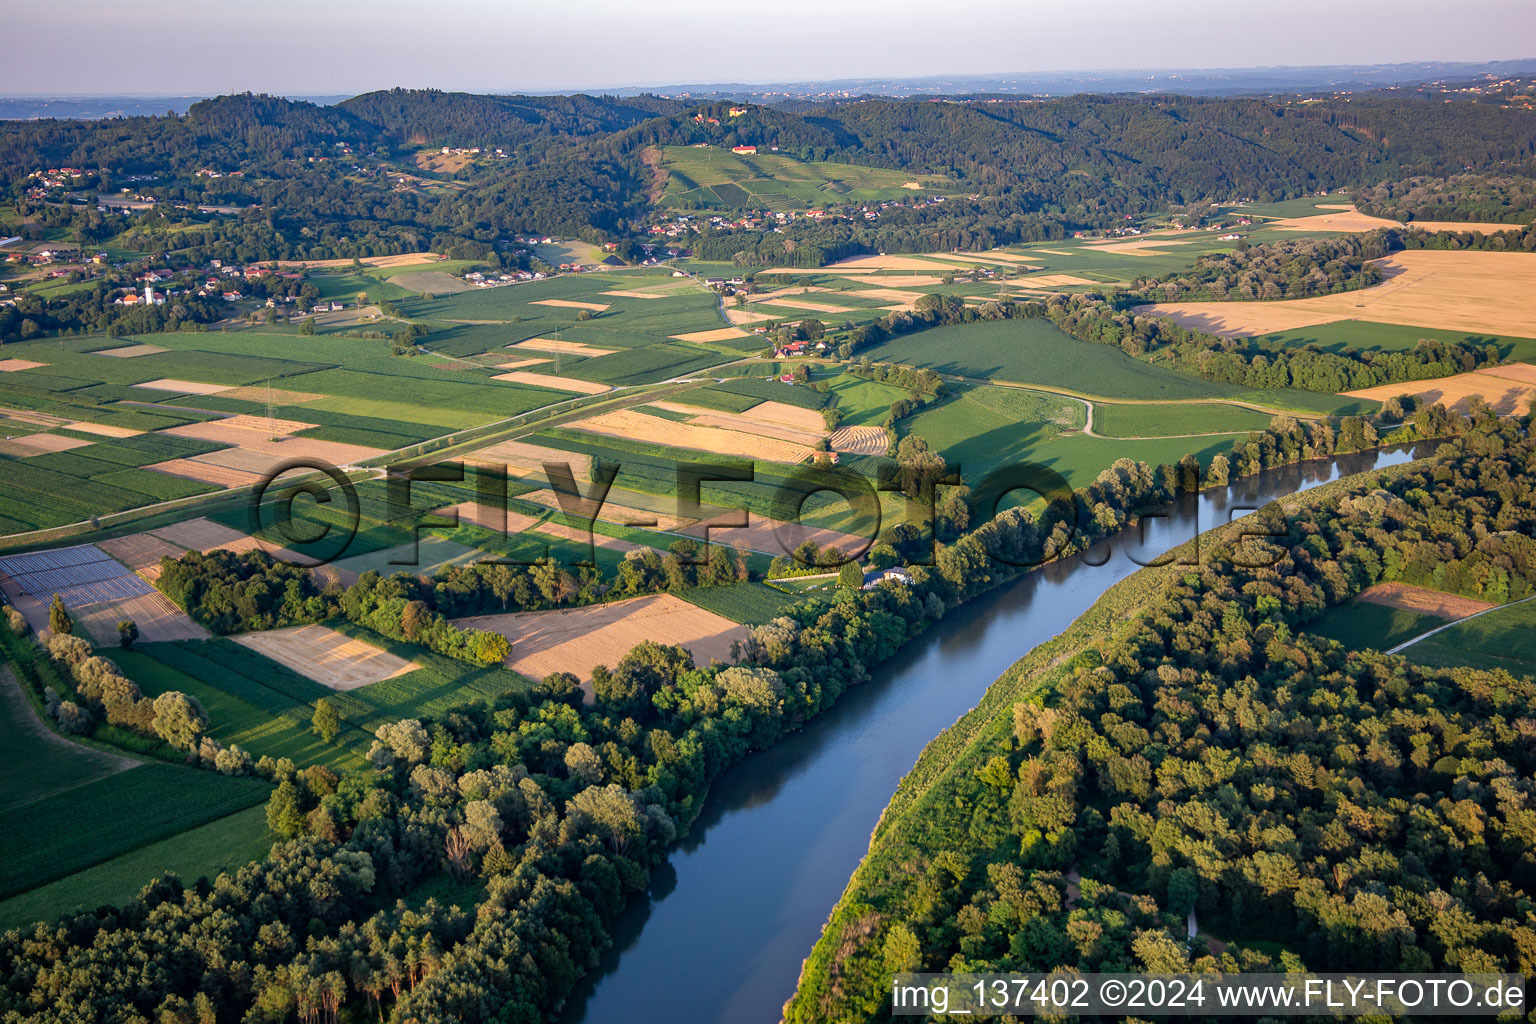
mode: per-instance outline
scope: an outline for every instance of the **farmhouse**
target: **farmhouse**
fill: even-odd
[[[865,573],[863,579],[862,590],[873,590],[883,582],[891,581],[904,585],[910,585],[912,581],[911,573],[901,566],[882,570],[872,570]]]

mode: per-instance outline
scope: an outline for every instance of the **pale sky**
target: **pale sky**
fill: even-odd
[[[566,91],[682,83],[827,80],[843,78],[1133,68],[1198,68],[1507,59],[1536,56],[1536,3],[1531,0],[1282,0],[1007,0],[986,4],[942,4],[927,0],[789,0],[702,3],[697,0],[583,0],[531,3],[489,0],[260,0],[248,4],[225,0],[76,0],[59,4],[33,1],[6,5],[0,94],[212,94],[249,91],[290,94],[349,94],[396,86],[491,92]]]

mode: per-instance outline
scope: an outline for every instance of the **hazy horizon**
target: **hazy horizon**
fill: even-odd
[[[939,14],[910,0],[848,0],[833,7],[793,0],[762,19],[691,0],[641,6],[593,0],[578,9],[512,8],[485,0],[464,0],[436,21],[424,20],[419,4],[338,0],[322,5],[273,0],[259,8],[216,8],[186,0],[150,0],[131,9],[99,0],[82,0],[66,13],[32,6],[8,17],[11,39],[20,41],[0,70],[0,94],[16,96],[197,96],[251,91],[293,95],[348,95],[397,86],[498,93],[595,91],[712,83],[752,84],[962,75],[1256,68],[1504,60],[1536,56],[1536,8],[1527,0],[1467,0],[1450,10],[1439,0],[1366,0],[1350,5],[1299,0],[1280,12],[1235,9],[1223,0],[1167,0],[1156,4],[1114,0],[1085,0],[1068,8],[990,10],[979,16]]]

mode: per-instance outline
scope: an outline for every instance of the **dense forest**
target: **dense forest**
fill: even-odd
[[[945,204],[892,207],[875,220],[798,221],[777,232],[724,232],[698,240],[699,254],[750,264],[787,259],[807,266],[853,252],[970,248],[1059,237],[1072,230],[1105,228],[1133,216],[1214,200],[1275,200],[1327,189],[1462,172],[1496,175],[1529,165],[1536,148],[1536,112],[1373,95],[1318,102],[1172,97],[1082,97],[981,103],[870,99],[791,110],[754,106],[733,118],[724,104],[689,106],[653,97],[511,97],[398,90],[359,96],[330,108],[264,96],[228,96],[196,103],[182,116],[84,121],[8,122],[0,126],[0,189],[15,190],[36,170],[69,166],[91,172],[99,190],[111,192],[131,181],[135,192],[171,201],[237,207],[238,216],[187,216],[173,225],[147,226],[141,243],[207,257],[249,260],[346,257],[481,246],[526,230],[605,240],[629,237],[657,213],[657,171],[646,158],[659,145],[777,146],[784,154],[948,176],[960,192]],[[420,148],[446,145],[505,151],[445,177],[418,171],[412,160]],[[97,238],[108,225],[92,203],[61,206],[81,240]]]
[[[1446,177],[1415,177],[1358,189],[1354,193],[1355,205],[1363,212],[1408,223],[1415,221],[1485,222],[1524,226],[1536,219],[1536,182],[1527,176],[1468,174],[1459,174]]]
[[[1369,448],[1380,440],[1364,420],[1306,424],[1282,416],[1214,462],[1202,481],[1197,460],[1157,467],[1121,460],[1084,489],[1043,486],[1050,502],[1038,517],[1012,508],[936,550],[930,566],[913,566],[912,583],[808,597],[750,634],[733,666],[697,667],[685,650],[647,642],[592,675],[596,704],[583,705],[573,676],[556,672],[530,691],[378,727],[367,768],[340,777],[279,762],[261,769],[277,783],[267,820],[281,838],[267,860],[189,887],[173,877],[157,880],[126,906],[82,913],[0,936],[0,1016],[21,1023],[59,1020],[260,1022],[336,1020],[342,1009],[394,1021],[541,1022],[608,943],[607,926],[698,812],[710,782],[724,769],[824,710],[948,610],[1051,557],[1078,552],[1185,489],[1305,458]],[[259,552],[164,561],[161,583],[198,616],[219,626],[308,620],[334,601],[337,613],[393,636],[422,636],[465,587],[500,602],[500,584],[450,574],[430,588],[370,576],[347,592],[306,593]],[[1467,427],[1461,419],[1429,406],[1386,440],[1457,434]],[[472,915],[417,896],[448,879],[473,892],[479,906]],[[166,966],[150,975],[128,966],[147,961]]]
[[[1012,972],[1069,967],[1087,971],[1531,971],[1536,968],[1536,863],[1530,850],[1535,682],[1498,671],[1428,669],[1372,651],[1354,653],[1304,632],[1308,620],[1379,580],[1417,583],[1497,602],[1528,596],[1536,589],[1536,447],[1522,421],[1484,417],[1477,428],[1425,463],[1365,478],[1322,497],[1271,505],[1246,532],[1273,538],[1270,558],[1257,558],[1229,536],[1198,568],[1152,570],[1112,591],[1089,616],[1096,626],[1004,677],[985,704],[929,749],[877,830],[871,851],[808,961],[787,1020],[833,1022],[885,1019],[891,975],[905,971]],[[1218,943],[1185,945],[1185,923],[1191,912]]]

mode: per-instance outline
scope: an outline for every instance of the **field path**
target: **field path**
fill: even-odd
[[[11,664],[2,664],[0,668],[0,719],[7,718],[42,742],[66,749],[83,763],[92,762],[96,768],[90,779],[104,777],[139,766],[141,762],[128,757],[111,753],[80,743],[74,742],[55,732],[41,721],[22,689],[23,684],[15,675]]]
[[[1481,616],[1516,606],[1536,599],[1536,596],[1523,599],[1494,607],[1451,621],[1417,636],[1384,652],[1389,655],[1401,653],[1410,647],[1428,638]]]

